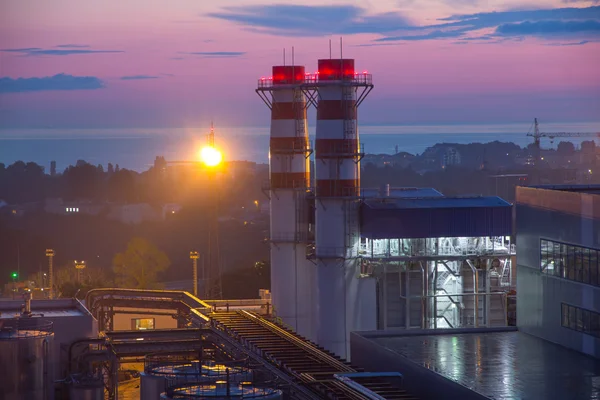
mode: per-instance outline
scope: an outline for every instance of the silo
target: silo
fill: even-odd
[[[54,334],[52,330],[52,322],[37,317],[27,317],[12,319],[0,319],[0,392],[5,400],[40,400],[53,399],[54,389],[51,378],[52,374],[50,360]]]

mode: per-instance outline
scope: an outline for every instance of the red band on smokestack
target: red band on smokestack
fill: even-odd
[[[275,102],[272,107],[271,119],[274,120],[297,119],[302,119],[306,118],[306,102]]]
[[[332,81],[346,79],[353,79],[355,75],[354,63],[354,59],[320,59],[318,63],[319,81]]]
[[[303,83],[305,78],[305,66],[273,66],[272,72],[273,72],[273,85],[282,84],[294,84]]]

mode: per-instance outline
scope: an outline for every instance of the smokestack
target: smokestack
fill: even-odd
[[[295,65],[294,52],[292,47],[292,65],[273,66],[271,82],[259,81],[258,93],[271,108],[270,155],[271,279],[271,290],[273,313],[289,326],[301,335],[314,340],[312,329],[311,299],[313,299],[315,267],[306,257],[308,218],[306,194],[310,185],[309,157],[310,150],[306,117],[307,105],[307,98],[302,87],[305,81],[305,67]]]

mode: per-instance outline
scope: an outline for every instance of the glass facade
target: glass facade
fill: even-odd
[[[594,249],[541,239],[540,244],[540,269],[544,274],[559,277],[565,279],[596,286],[600,286],[599,272],[598,267],[598,250]]]
[[[563,303],[561,305],[561,326],[570,329],[590,335],[595,337],[600,338],[600,313]]]

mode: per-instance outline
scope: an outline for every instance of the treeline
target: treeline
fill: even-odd
[[[7,166],[0,162],[0,199],[10,204],[19,204],[42,201],[49,198],[61,198],[65,200],[82,200],[133,203],[163,204],[173,202],[181,203],[188,202],[198,205],[198,198],[206,197],[208,185],[206,172],[194,167],[168,169],[164,158],[158,156],[154,165],[146,171],[140,173],[108,164],[106,171],[102,165],[95,166],[82,160],[67,168],[61,173],[51,175],[36,163],[19,161]],[[254,171],[236,171],[235,179],[226,173],[220,178],[218,187],[222,207],[235,206],[242,203],[235,200],[247,200],[263,196],[260,190],[260,182],[267,178],[267,170],[255,174]]]

